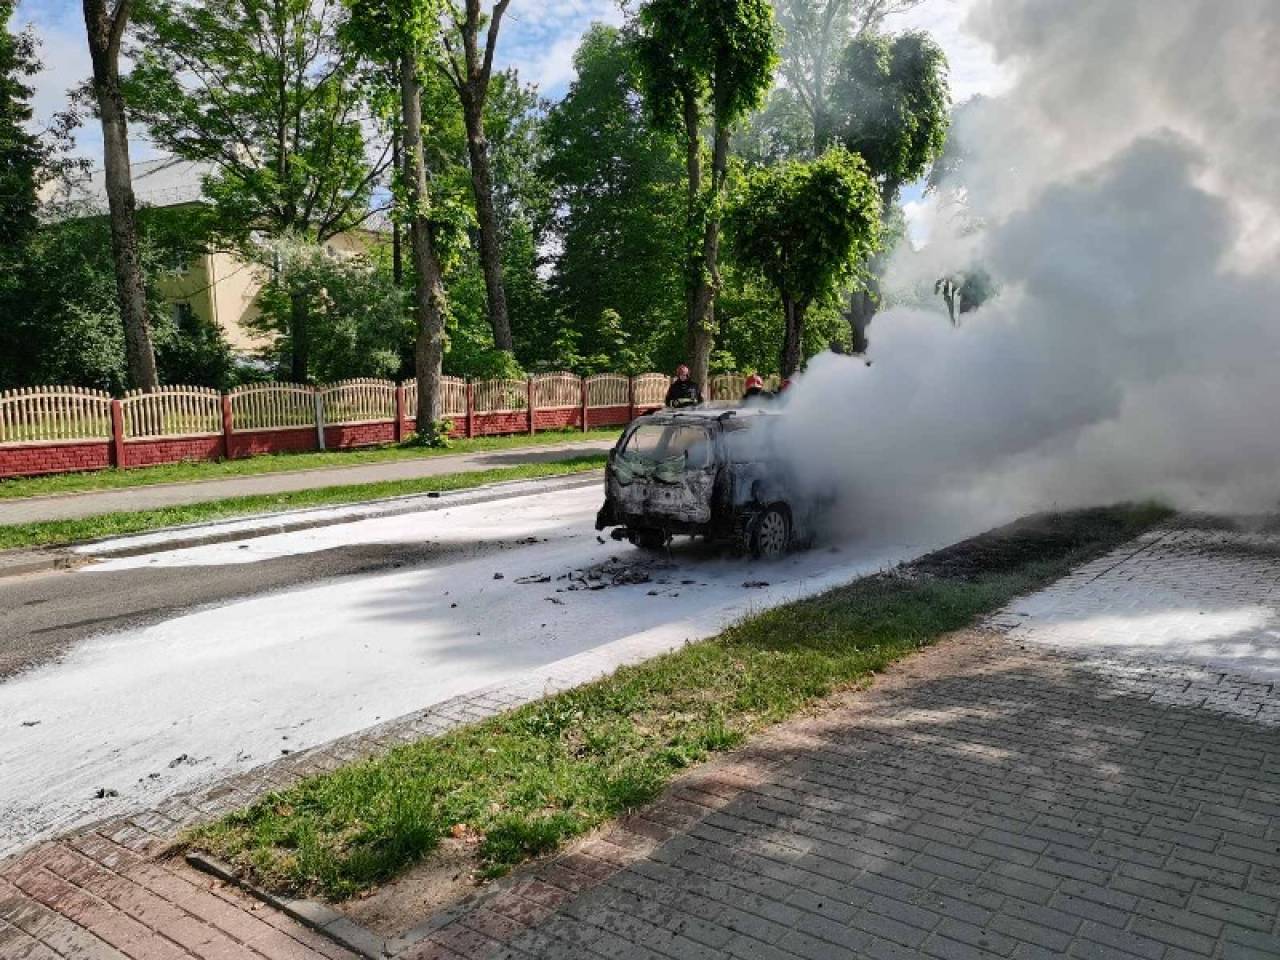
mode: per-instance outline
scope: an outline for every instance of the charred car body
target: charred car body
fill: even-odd
[[[676,534],[699,535],[736,546],[756,556],[773,558],[795,545],[807,545],[815,535],[820,516],[830,499],[804,490],[790,462],[776,453],[775,438],[785,417],[763,409],[721,409],[702,407],[688,410],[666,410],[637,419],[621,436],[606,467],[606,500],[597,517],[596,529],[614,528],[612,535],[648,549],[661,548]]]

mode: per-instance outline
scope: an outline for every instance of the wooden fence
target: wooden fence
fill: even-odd
[[[510,379],[493,379],[473,382],[473,409],[477,414],[494,413],[507,413],[521,411],[528,409],[529,381]]]
[[[319,388],[318,392],[321,400],[323,420],[325,424],[347,425],[388,420],[393,420],[396,415],[396,384],[390,381],[371,379],[352,379]]]
[[[622,375],[605,373],[588,377],[585,382],[588,408],[596,408],[617,407],[629,405],[631,378]]]
[[[138,390],[128,392],[121,402],[124,421],[124,437],[130,440],[166,437],[215,435],[222,432],[221,393],[210,388],[174,386],[160,388],[149,392]]]
[[[665,401],[666,394],[671,382],[671,378],[664,374],[656,373],[646,373],[633,378],[633,403],[637,406],[642,407],[661,406]]]
[[[246,386],[234,389],[228,396],[232,421],[232,429],[238,432],[295,429],[314,426],[316,414],[315,407],[316,392],[313,387],[289,383],[273,383]]]
[[[0,444],[104,440],[111,436],[111,399],[108,393],[87,388],[59,386],[16,389],[0,392]]]
[[[324,449],[395,442],[411,434],[416,427],[417,381],[398,384],[386,380],[358,379],[316,386],[280,382],[245,386],[224,394],[202,387],[170,386],[148,392],[131,391],[118,400],[101,391],[74,387],[37,387],[0,392],[0,477],[165,463],[188,459],[236,458],[264,453]],[[442,417],[451,422],[454,436],[478,436],[623,425],[633,417],[663,405],[670,378],[655,372],[633,376],[605,373],[583,378],[569,372],[550,372],[526,380],[500,379],[469,382],[452,376],[442,378]],[[722,375],[712,379],[707,399],[729,400],[741,395],[742,376]]]

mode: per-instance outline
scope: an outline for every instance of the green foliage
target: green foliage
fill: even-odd
[[[74,216],[81,211],[59,210],[63,218],[37,229],[0,282],[0,387],[64,383],[121,392],[128,381],[108,222],[103,216]],[[162,382],[225,387],[235,379],[231,355],[219,331],[200,318],[166,304],[159,285],[187,265],[201,250],[203,222],[198,210],[175,208],[139,210],[140,251],[158,367]]]
[[[262,331],[274,334],[269,356],[286,372],[292,351],[290,320],[294,299],[301,296],[305,304],[310,340],[310,374],[321,382],[357,377],[397,377],[401,372],[403,356],[409,351],[415,332],[405,291],[393,283],[384,251],[374,250],[371,255],[332,254],[322,246],[292,237],[281,238],[259,253],[271,275],[259,296],[260,316],[253,322]]]
[[[11,250],[26,239],[36,227],[37,196],[49,150],[27,128],[33,114],[29,102],[33,91],[26,81],[41,70],[35,55],[35,39],[29,31],[16,35],[8,31],[8,24],[13,15],[16,0],[0,0],[0,250]]]
[[[551,190],[552,229],[558,243],[549,280],[549,296],[556,310],[555,327],[543,341],[542,362],[585,370],[598,367],[602,356],[643,368],[672,366],[681,348],[684,321],[683,252],[684,209],[682,160],[675,138],[648,126],[641,106],[633,53],[618,30],[597,25],[586,33],[574,58],[578,76],[563,99],[549,110],[542,132],[546,151],[539,170]],[[628,357],[614,354],[624,348]]]
[[[899,185],[921,178],[944,148],[948,126],[949,94],[946,56],[927,33],[912,32],[894,36],[868,33],[855,38],[842,55],[831,89],[834,134],[848,149],[862,155],[885,191],[886,199],[891,199]]]
[[[737,260],[762,274],[783,298],[804,307],[833,293],[839,283],[848,278],[852,269],[875,251],[879,239],[880,198],[863,159],[841,148],[833,148],[816,161],[792,161],[750,172],[740,190],[727,220]]]
[[[439,17],[446,4],[440,0],[348,0],[349,18],[343,26],[343,39],[346,45],[374,61],[394,68],[406,51],[419,58],[425,57],[430,46],[439,33]]]
[[[711,114],[726,129],[758,107],[770,86],[777,59],[772,6],[765,0],[648,0],[639,7],[634,24],[635,46],[642,88],[654,125],[672,132],[683,129],[685,99],[710,103]]]
[[[254,230],[276,235],[289,231],[325,240],[368,218],[372,191],[387,157],[370,163],[364,128],[370,118],[357,56],[338,41],[343,7],[334,3],[316,4],[308,0],[203,0],[198,5],[178,0],[139,0],[134,17],[135,42],[129,51],[134,65],[124,87],[132,118],[143,123],[156,145],[186,160],[208,162],[217,170],[204,186],[219,215],[220,228],[243,240]]]

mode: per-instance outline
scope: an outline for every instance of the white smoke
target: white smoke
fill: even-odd
[[[987,226],[976,238],[935,226],[929,251],[896,262],[888,279],[909,287],[980,260],[1000,284],[1001,295],[952,329],[941,312],[889,310],[870,326],[872,364],[826,355],[812,362],[789,399],[788,443],[818,478],[838,475],[853,510],[870,520],[998,519],[1031,510],[1157,497],[1184,508],[1242,512],[1274,510],[1280,502],[1280,162],[1280,2],[1269,0],[980,0],[968,24],[1017,75],[1008,93],[984,102],[964,129],[970,156],[961,172],[971,209]]]

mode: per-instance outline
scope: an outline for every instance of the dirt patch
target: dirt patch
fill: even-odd
[[[1098,543],[1099,531],[1115,526],[1117,513],[1112,509],[1101,508],[1092,510],[1078,510],[1067,514],[1051,513],[1032,515],[928,554],[902,567],[901,575],[968,581],[987,575],[1011,572],[1046,557],[1059,557]]]
[[[401,936],[438,911],[451,907],[477,891],[476,871],[478,867],[475,843],[447,837],[424,861],[393,880],[363,895],[341,903],[333,904],[334,908],[354,922],[387,939]]]

